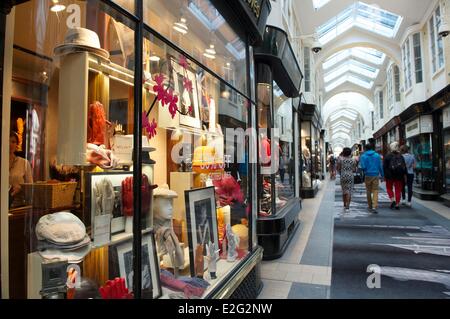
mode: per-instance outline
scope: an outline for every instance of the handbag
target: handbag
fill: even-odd
[[[363,172],[361,170],[357,170],[354,174],[354,184],[362,184],[364,181]]]

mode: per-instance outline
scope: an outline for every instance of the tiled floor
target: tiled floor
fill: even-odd
[[[262,261],[261,271],[264,287],[259,299],[308,299],[327,298],[331,281],[331,267],[332,235],[332,206],[334,198],[334,182],[324,182],[316,198],[303,200],[301,213],[299,217],[301,226],[282,258],[275,261]]]

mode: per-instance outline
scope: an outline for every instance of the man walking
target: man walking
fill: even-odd
[[[374,151],[374,146],[371,144],[367,144],[365,147],[366,150],[360,159],[360,166],[364,173],[365,177],[365,182],[368,204],[368,208],[371,213],[377,214],[378,203],[379,183],[379,179],[384,177],[383,167],[381,157],[379,154]]]

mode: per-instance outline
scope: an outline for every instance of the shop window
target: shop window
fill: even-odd
[[[198,61],[207,67],[242,93],[248,95],[247,88],[246,45],[232,29],[209,0],[194,0],[190,1],[170,0],[149,0],[144,2],[144,22]]]
[[[432,191],[436,189],[435,181],[435,177],[433,173],[432,134],[420,134],[420,135],[407,139],[407,143],[412,153],[415,157],[416,161],[415,177],[414,182],[414,186],[427,191]]]
[[[445,180],[447,193],[450,193],[450,128],[447,128],[444,132],[444,150],[445,156],[444,160],[445,164]]]
[[[441,15],[441,10],[439,5],[434,12],[429,22],[429,29],[431,50],[432,68],[433,73],[437,72],[440,69],[444,66],[444,54],[443,41],[442,37],[438,33],[439,28],[442,22]]]
[[[417,33],[413,35],[413,41],[415,68],[415,75],[416,83],[422,83],[423,81],[422,55],[421,48],[421,38],[420,33]]]
[[[306,121],[301,123],[301,155],[300,155],[302,167],[301,172],[301,179],[303,188],[311,188],[314,186],[316,178],[315,179],[314,167],[315,145],[315,141],[312,130],[313,128],[311,122]]]
[[[249,236],[249,200],[248,196],[249,178],[248,166],[249,160],[249,138],[247,134],[248,112],[252,105],[238,92],[191,60],[187,59],[183,52],[175,50],[156,35],[150,32],[144,32],[144,58],[143,65],[145,77],[142,115],[143,113],[145,133],[149,138],[150,156],[155,162],[152,168],[154,185],[167,185],[163,192],[171,192],[174,196],[171,216],[165,215],[164,207],[160,206],[157,198],[153,210],[159,262],[163,275],[175,268],[180,275],[204,278],[208,286],[201,296],[205,296],[218,285],[232,266],[236,265],[248,254]],[[171,254],[166,248],[172,247],[172,242],[165,237],[164,232],[171,229],[181,259],[170,259]],[[217,251],[217,260],[210,267],[216,267],[215,275],[205,268],[212,249],[207,247],[210,241]],[[227,244],[231,238],[231,231],[240,239],[234,256],[227,256]],[[213,186],[216,196],[212,203],[207,191]],[[154,191],[159,195],[160,186]]]
[[[395,98],[395,102],[401,102],[400,83],[400,70],[398,66],[396,64],[394,67],[394,84]]]
[[[378,92],[378,99],[379,111],[379,115],[380,119],[383,119],[384,117],[384,93],[385,92],[382,91]]]
[[[404,76],[405,76],[404,80],[405,90],[409,90],[410,89],[412,85],[412,81],[411,76],[412,78],[411,61],[411,51],[410,42],[409,38],[408,38],[403,46],[402,51],[403,60]]]
[[[136,1],[137,0],[113,0],[111,1],[115,2],[123,8],[132,13],[135,13]]]

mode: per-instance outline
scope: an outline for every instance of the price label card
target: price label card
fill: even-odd
[[[94,245],[98,247],[106,244],[110,242],[111,238],[111,223],[112,215],[110,214],[107,214],[103,215],[95,216],[94,227]]]

